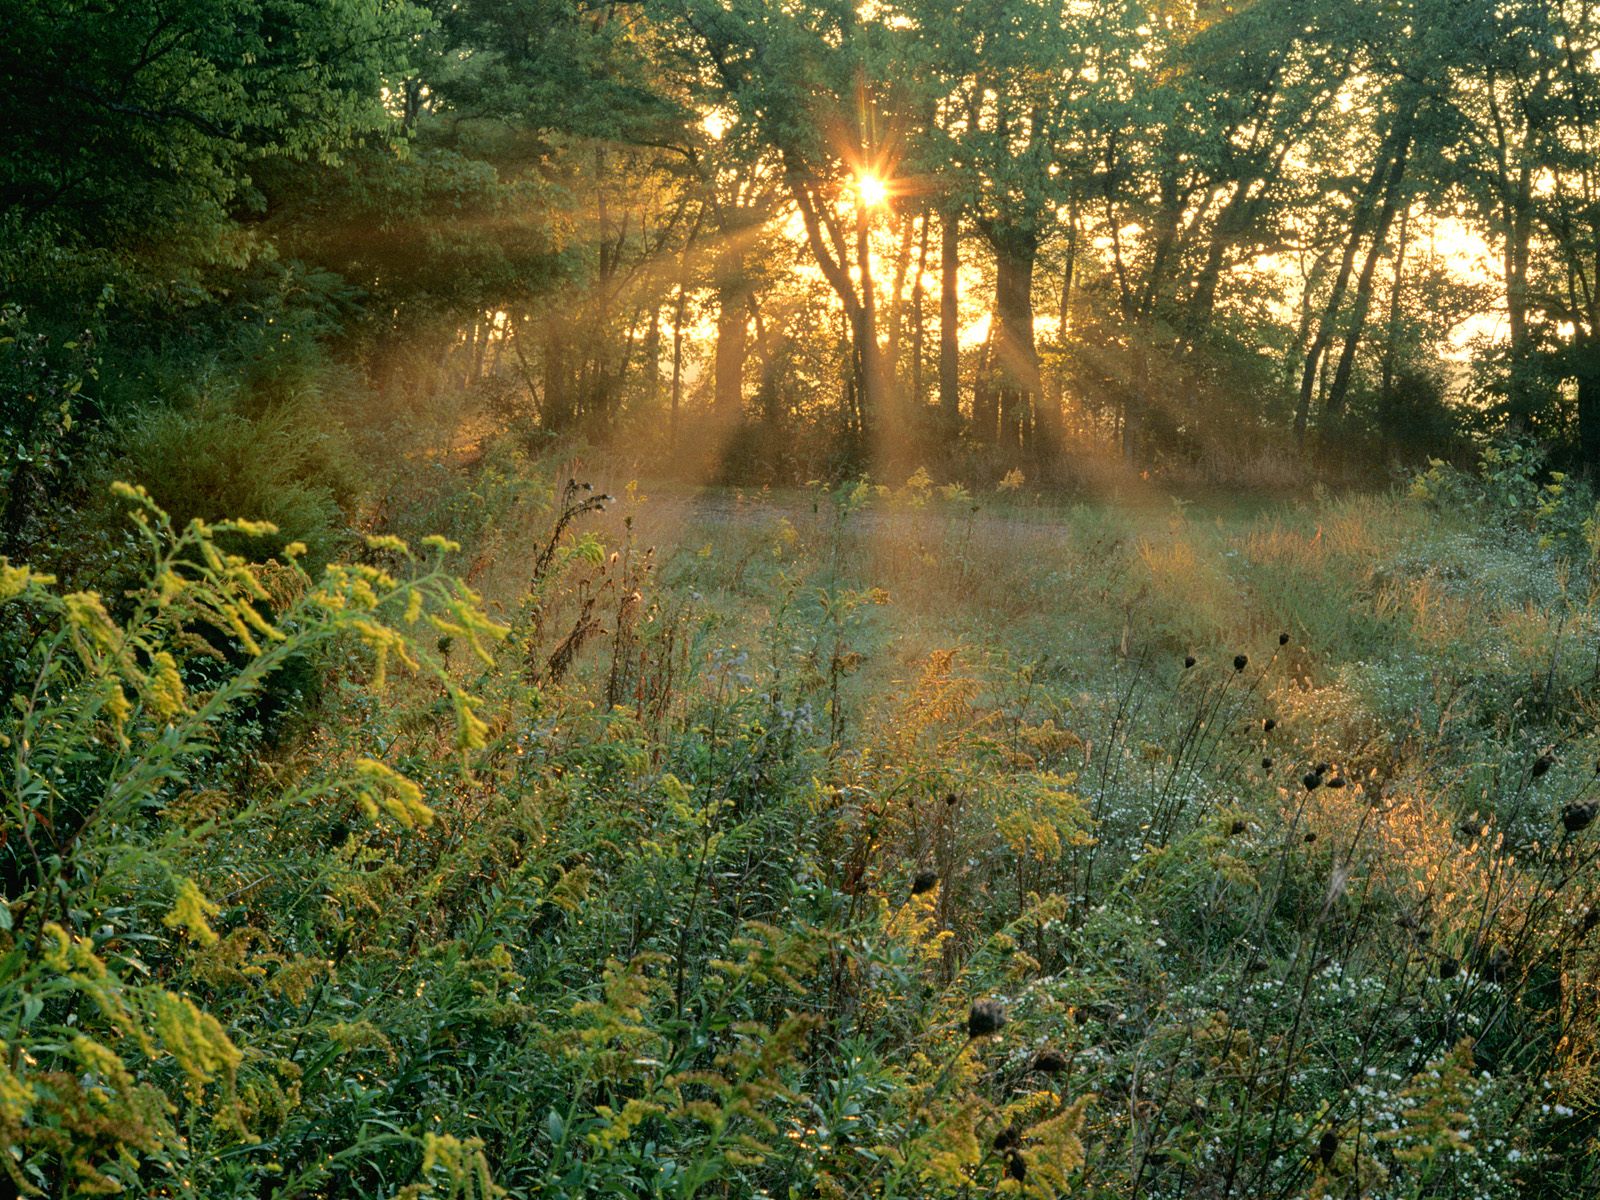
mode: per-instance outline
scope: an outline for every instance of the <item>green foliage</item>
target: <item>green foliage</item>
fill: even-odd
[[[222,5],[189,1],[156,8],[110,9],[88,3],[24,4],[14,7],[0,76],[14,105],[0,147],[0,221],[13,237],[36,239],[45,230],[72,243],[124,249],[172,238],[213,237],[226,209],[248,186],[250,168],[264,156],[330,157],[386,122],[378,91],[387,74],[402,66],[411,39],[423,28],[420,9],[402,2],[307,3],[302,0],[230,0]]]
[[[26,610],[28,635],[8,633],[9,675],[16,689],[0,730],[10,778],[0,870],[8,893],[0,914],[7,946],[0,974],[0,1021],[7,1031],[3,1119],[12,1152],[0,1165],[24,1194],[125,1191],[144,1175],[189,1195],[222,1195],[211,1150],[258,1143],[252,1128],[262,1104],[281,1103],[298,1070],[292,1060],[263,1056],[239,1023],[245,1013],[218,1016],[215,984],[227,976],[299,997],[322,967],[299,954],[276,954],[264,930],[213,927],[225,914],[196,881],[205,846],[240,836],[269,816],[295,816],[342,802],[374,823],[414,828],[434,819],[417,786],[374,757],[251,798],[205,789],[219,762],[228,720],[286,665],[319,645],[350,639],[371,649],[379,685],[388,661],[421,671],[431,664],[411,646],[408,630],[422,620],[478,640],[498,630],[475,611],[470,594],[431,565],[404,583],[373,567],[332,567],[316,582],[292,564],[304,547],[287,547],[288,561],[255,567],[218,547],[219,536],[272,537],[269,523],[191,521],[180,532],[142,489],[120,485],[148,559],[144,581],[115,618],[95,592],[56,592],[49,577],[0,563],[0,600]],[[190,687],[193,664],[221,657],[224,647],[240,651],[239,664],[202,691]],[[462,751],[481,745],[481,726],[466,695],[445,680],[454,699]]]
[[[1115,515],[1169,552],[1116,551],[1088,509],[1063,526],[1024,506],[970,539],[971,503],[941,500],[925,472],[901,495],[858,483],[754,521],[679,530],[675,560],[658,580],[639,545],[657,509],[628,491],[618,523],[574,476],[549,505],[509,482],[528,465],[495,449],[478,468],[471,536],[551,551],[535,575],[531,549],[501,595],[522,599],[509,632],[486,621],[477,597],[391,536],[369,540],[373,565],[305,571],[221,550],[218,538],[272,544],[266,525],[196,522],[181,530],[132,488],[145,580],[117,603],[6,566],[9,773],[24,783],[6,817],[1,1100],[19,1186],[227,1195],[771,1194],[802,1178],[824,1195],[1177,1194],[1197,1186],[1335,1196],[1353,1178],[1385,1197],[1449,1186],[1495,1196],[1559,1193],[1543,1150],[1570,1137],[1565,1182],[1584,1187],[1586,1124],[1590,1027],[1567,1020],[1544,979],[1591,970],[1587,933],[1563,914],[1600,899],[1586,835],[1557,843],[1547,833],[1586,784],[1562,762],[1530,777],[1528,746],[1570,727],[1570,712],[1517,695],[1530,662],[1592,627],[1592,602],[1574,595],[1565,622],[1529,629],[1514,580],[1558,594],[1550,559],[1526,525],[1444,536],[1413,501],[1352,501],[1209,529],[1196,511]],[[1240,601],[1208,624],[1153,603],[1131,629],[1106,584],[1133,571],[1196,572],[1231,558]],[[324,678],[296,738],[240,756],[254,699],[292,663],[310,661]],[[1040,629],[963,626],[976,604],[1042,609],[1026,588],[1054,597],[1058,662],[1031,653]],[[1314,629],[1342,607],[1388,614],[1389,634],[1361,643],[1360,621]],[[1185,670],[1160,622],[1215,633]],[[1499,574],[1473,581],[1458,565],[1511,536]],[[1437,625],[1447,592],[1471,607],[1454,633]],[[1569,648],[1557,694],[1590,686]],[[1358,567],[1365,573],[1326,602],[1316,593]],[[450,511],[445,490],[402,523]]]
[[[0,306],[0,444],[5,447],[0,463],[0,545],[11,547],[18,545],[52,485],[59,486],[69,467],[72,431],[85,406],[84,387],[93,385],[99,365],[91,332],[55,345],[48,334],[30,329],[25,311],[15,305]]]
[[[122,433],[123,455],[117,471],[146,484],[160,504],[182,522],[195,518],[216,522],[230,512],[251,511],[275,526],[276,534],[251,543],[252,552],[275,556],[291,541],[304,544],[313,565],[329,561],[344,534],[340,497],[355,493],[355,466],[341,459],[348,455],[342,430],[317,428],[327,419],[311,396],[275,406],[255,418],[244,414],[224,383],[201,378],[191,400],[135,418]]]

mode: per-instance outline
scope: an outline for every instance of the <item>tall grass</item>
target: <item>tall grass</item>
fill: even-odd
[[[1431,487],[1484,488],[1470,523],[1426,496],[1329,500],[1252,515],[1168,506],[1072,506],[947,486],[656,497],[583,462],[535,464],[504,440],[463,468],[410,459],[353,565],[305,572],[301,550],[258,525],[171,525],[149,497],[127,490],[146,580],[123,605],[4,568],[8,777],[0,1004],[2,1168],[18,1190],[222,1197],[379,1195],[1258,1196],[1568,1195],[1594,1190],[1596,917],[1595,612],[1579,494],[1550,505],[1499,504],[1504,485],[1434,475]],[[292,659],[321,672],[295,736],[240,754],[253,697]],[[431,525],[468,543],[415,550]]]

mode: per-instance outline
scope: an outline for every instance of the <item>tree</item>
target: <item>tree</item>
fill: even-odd
[[[168,250],[175,240],[203,244],[202,252],[216,253],[214,235],[236,203],[247,202],[251,170],[271,158],[327,161],[390,124],[382,93],[384,82],[401,74],[426,15],[406,0],[174,0],[158,5],[109,6],[82,0],[13,6],[0,59],[0,87],[8,98],[6,119],[0,126],[0,226],[14,238],[120,250]]]

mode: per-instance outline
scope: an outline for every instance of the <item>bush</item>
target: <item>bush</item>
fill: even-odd
[[[292,541],[305,544],[311,565],[328,562],[346,534],[341,499],[350,497],[359,485],[340,432],[313,396],[284,401],[252,416],[243,411],[240,393],[214,368],[205,372],[173,405],[146,410],[125,421],[117,437],[123,453],[115,473],[140,482],[181,523],[194,519],[217,521],[232,513],[250,512],[276,526],[276,534],[248,546],[270,557]],[[247,543],[234,543],[230,548],[241,551]]]

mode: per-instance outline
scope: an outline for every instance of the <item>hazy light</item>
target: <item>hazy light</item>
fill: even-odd
[[[871,208],[880,207],[887,203],[889,190],[887,182],[872,172],[863,172],[857,176],[857,192],[860,203],[865,207]]]

